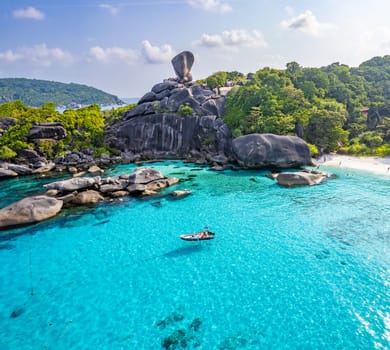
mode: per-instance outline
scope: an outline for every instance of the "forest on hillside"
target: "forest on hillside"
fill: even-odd
[[[0,105],[0,126],[2,118],[14,119],[14,123],[5,130],[0,129],[0,160],[6,160],[11,159],[17,156],[18,152],[24,149],[34,149],[38,151],[47,159],[53,159],[58,156],[74,150],[88,149],[92,150],[95,156],[105,153],[112,153],[116,151],[111,149],[105,143],[104,127],[110,122],[121,117],[122,114],[136,105],[132,104],[105,111],[102,111],[98,105],[90,105],[86,107],[74,110],[69,109],[62,112],[57,111],[54,103],[48,103],[39,108],[32,107],[24,105],[21,101],[15,101],[6,103]],[[28,139],[28,134],[33,125],[39,123],[47,123],[57,122],[62,124],[66,132],[66,137],[60,140],[48,139],[44,139],[34,142]]]
[[[27,106],[39,107],[47,103],[52,102],[57,106],[74,104],[87,105],[93,104],[106,105],[120,104],[121,100],[116,96],[107,93],[98,89],[84,85],[72,83],[67,84],[63,83],[43,80],[20,78],[4,78],[0,80],[0,104],[17,100],[21,100]]]
[[[312,153],[337,151],[357,155],[390,155],[390,56],[375,57],[361,64],[356,69],[343,64],[335,63],[319,68],[303,68],[296,62],[289,62],[284,69],[263,68],[254,73],[246,76],[238,72],[218,72],[199,82],[214,88],[230,85],[234,85],[227,97],[225,121],[232,130],[235,137],[251,133],[273,133],[281,135],[298,135],[311,144]]]
[[[251,133],[272,133],[282,135],[296,135],[307,141],[313,156],[328,152],[338,152],[355,155],[367,155],[390,156],[390,56],[372,58],[355,68],[338,63],[319,68],[303,68],[296,62],[291,62],[286,65],[286,69],[263,68],[252,74],[245,75],[239,72],[218,72],[198,82],[217,89],[228,86],[230,90],[226,99],[226,111],[223,118],[232,131],[234,137]],[[137,105],[133,104],[103,112],[97,104],[76,110],[67,110],[62,113],[57,111],[55,102],[45,103],[39,108],[32,107],[21,100],[11,102],[0,104],[0,119],[4,117],[12,121],[12,126],[0,131],[0,159],[13,159],[21,149],[36,149],[48,159],[52,159],[57,156],[76,149],[91,149],[96,154],[116,152],[105,144],[104,128],[112,122],[121,120],[124,113]],[[65,127],[67,137],[59,141],[42,140],[38,143],[29,142],[27,135],[33,124],[42,122],[59,122]],[[189,106],[181,106],[188,109],[188,113],[178,114],[184,117],[193,113]]]

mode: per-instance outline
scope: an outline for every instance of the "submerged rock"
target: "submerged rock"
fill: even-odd
[[[171,196],[175,198],[178,198],[187,196],[192,193],[191,192],[190,190],[185,189],[183,190],[176,190],[170,193]]]
[[[83,205],[88,204],[94,204],[99,203],[99,202],[104,200],[104,197],[98,192],[94,190],[88,190],[77,194],[72,200],[72,203],[77,204]]]
[[[10,226],[14,226],[38,222],[53,217],[61,210],[64,201],[43,195],[39,196],[28,197],[23,199],[0,210],[0,228],[4,228]]]
[[[20,307],[15,309],[14,309],[10,315],[10,318],[16,318],[18,317],[25,312],[25,311],[24,307]]]

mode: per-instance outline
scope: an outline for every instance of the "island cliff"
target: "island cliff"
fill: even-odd
[[[224,121],[226,96],[219,94],[219,89],[213,90],[192,80],[191,69],[195,59],[191,52],[185,51],[172,58],[172,63],[177,78],[170,78],[156,84],[141,98],[136,106],[128,110],[104,126],[104,121],[99,109],[91,106],[82,110],[79,115],[77,133],[70,126],[77,117],[70,112],[65,112],[67,118],[60,118],[58,113],[48,105],[39,113],[52,115],[48,120],[42,119],[31,123],[30,119],[20,134],[16,132],[22,126],[22,122],[12,117],[0,117],[0,138],[4,138],[4,146],[14,136],[18,134],[23,144],[30,147],[14,150],[3,147],[6,162],[0,160],[0,178],[4,178],[54,170],[59,171],[67,170],[75,174],[94,165],[106,167],[118,162],[130,162],[146,160],[175,159],[182,159],[200,164],[209,164],[216,170],[222,170],[230,163],[237,164],[243,168],[259,169],[272,168],[296,168],[311,164],[310,151],[305,141],[295,136],[280,136],[272,134],[252,134],[233,138],[231,131]],[[116,156],[103,153],[96,159],[94,147],[101,147],[107,144]],[[90,142],[87,147],[83,146],[83,131],[98,143]],[[18,107],[22,112],[27,108],[22,105]]]
[[[194,61],[193,53],[185,51],[172,58],[173,67],[177,77],[167,79],[153,86],[151,90],[142,97],[135,108],[124,114],[121,121],[107,128],[107,140],[110,146],[121,151],[123,158],[132,161],[136,159],[184,159],[200,162],[206,161],[214,165],[224,165],[230,162],[236,162],[244,168],[277,168],[298,167],[311,164],[310,152],[306,143],[301,139],[297,137],[262,134],[246,135],[233,141],[232,135],[230,130],[223,120],[225,98],[209,88],[193,82],[190,70]]]

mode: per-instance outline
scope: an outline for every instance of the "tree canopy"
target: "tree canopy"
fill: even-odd
[[[41,80],[20,78],[4,78],[0,80],[0,103],[11,102],[9,101],[20,100],[24,104],[28,106],[39,107],[48,102],[52,102],[56,105],[67,105],[73,103],[84,105],[97,104],[117,104],[121,103],[120,98],[102,91],[95,88],[84,85],[72,83],[68,84],[57,82]]]
[[[390,56],[372,58],[355,69],[337,62],[321,68],[303,68],[296,62],[288,62],[285,69],[274,69],[266,67],[259,70],[241,86],[235,86],[227,97],[225,121],[231,128],[234,136],[256,132],[260,133],[269,132],[284,135],[297,135],[324,151],[337,151],[355,154],[367,154],[390,155]],[[223,72],[219,72],[210,77],[221,77]]]

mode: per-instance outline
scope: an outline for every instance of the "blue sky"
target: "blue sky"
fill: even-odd
[[[337,62],[355,66],[374,56],[390,54],[390,0],[159,0],[70,0],[66,1],[50,0],[0,0],[0,77],[24,77],[90,85],[121,97],[139,97],[151,89],[154,84],[174,75],[170,60],[176,54],[184,50],[191,50],[195,56],[195,62],[192,70],[194,79],[200,79],[220,70],[237,70],[244,73],[253,72],[265,66],[284,68],[287,62],[296,61],[304,67],[318,67]]]

